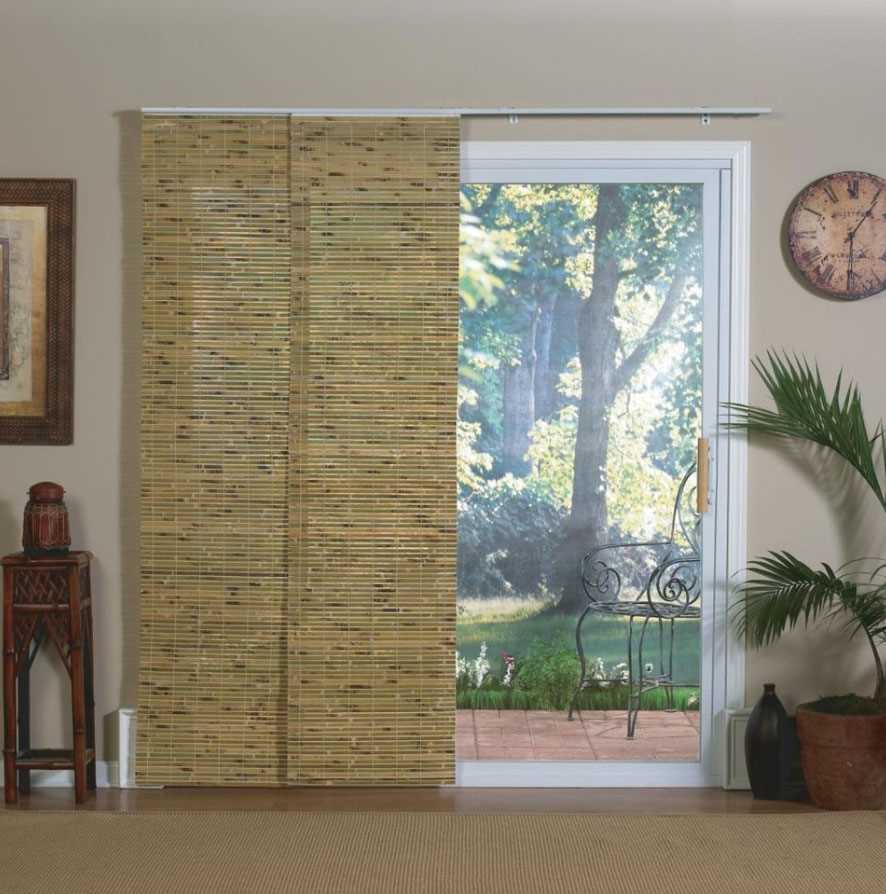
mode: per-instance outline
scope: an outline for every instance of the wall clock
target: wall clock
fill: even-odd
[[[789,248],[794,263],[804,278],[817,289],[839,298],[850,299],[864,298],[886,289],[886,180],[875,175],[861,172],[841,172],[828,175],[812,183],[801,193],[791,213],[788,229]]]

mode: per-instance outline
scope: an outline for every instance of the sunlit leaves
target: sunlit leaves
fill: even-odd
[[[459,417],[457,421],[457,478],[459,487],[462,492],[475,490],[483,485],[483,474],[491,471],[493,459],[490,455],[476,449],[476,442],[480,435],[482,427],[479,422],[469,422],[460,417],[463,407],[477,407],[478,396],[475,390],[461,383],[458,387],[458,395]]]
[[[461,493],[467,506],[480,506],[507,469],[501,459],[504,439],[503,382],[509,365],[533,365],[543,349],[532,333],[542,331],[543,320],[555,329],[543,367],[546,385],[530,434],[529,460],[533,471],[521,481],[545,494],[550,503],[538,502],[564,515],[571,509],[579,401],[582,388],[578,351],[578,315],[593,293],[595,243],[601,191],[599,186],[586,184],[476,184],[463,187],[461,380],[477,398],[461,401],[459,415]],[[666,531],[676,484],[660,457],[691,449],[696,433],[683,425],[683,411],[672,412],[671,403],[699,402],[699,391],[682,381],[668,392],[668,381],[681,375],[684,363],[699,366],[700,344],[692,315],[682,304],[700,306],[701,237],[698,184],[624,184],[615,189],[615,198],[627,208],[627,224],[616,229],[609,246],[621,275],[612,321],[622,341],[615,361],[623,360],[644,337],[659,312],[678,266],[688,279],[673,323],[658,328],[652,351],[614,405],[605,473],[611,524],[629,535]],[[499,548],[490,540],[488,561],[504,569]],[[649,431],[659,431],[653,456],[647,443]],[[514,487],[506,510],[521,504]],[[550,552],[562,530],[544,546]]]
[[[617,396],[610,412],[610,437],[606,471],[607,493],[607,509],[611,520],[630,539],[654,539],[667,536],[680,476],[667,474],[655,465],[647,450],[646,435],[660,415],[659,391],[651,389],[632,391],[627,389]]]
[[[532,466],[532,475],[545,483],[550,489],[558,504],[567,512],[571,507],[572,499],[575,446],[578,418],[578,410],[576,406],[570,405],[561,409],[556,418],[549,420],[537,420],[530,434],[531,444],[528,453]]]
[[[506,234],[489,230],[479,224],[479,220],[472,215],[462,212],[460,227],[460,272],[459,287],[461,299],[469,310],[476,310],[480,305],[492,306],[497,302],[499,292],[504,286],[500,272],[517,267],[513,252],[508,250]]]

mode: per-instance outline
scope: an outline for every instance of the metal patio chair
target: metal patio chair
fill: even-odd
[[[625,679],[610,680],[590,679],[582,641],[582,626],[589,613],[627,617],[627,681],[629,693],[627,725],[627,739],[633,739],[644,694],[658,688],[665,688],[667,710],[674,711],[673,688],[696,683],[677,683],[673,677],[674,631],[677,620],[700,619],[700,535],[701,517],[695,506],[694,463],[681,479],[673,511],[669,537],[658,541],[608,544],[593,550],[583,558],[580,569],[581,581],[589,602],[576,623],[576,647],[581,667],[581,677],[570,704],[568,718],[573,719],[580,693],[591,683],[623,683]],[[658,626],[658,668],[644,663],[647,631],[651,621]],[[635,673],[635,639],[637,668]]]

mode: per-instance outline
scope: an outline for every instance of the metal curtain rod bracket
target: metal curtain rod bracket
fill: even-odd
[[[319,117],[448,117],[471,118],[505,118],[514,125],[523,117],[601,117],[697,117],[702,125],[708,125],[714,117],[748,118],[770,115],[773,109],[766,107],[699,107],[508,107],[486,108],[453,107],[445,108],[221,108],[149,107],[141,110],[143,114],[155,116],[231,116],[235,115]]]

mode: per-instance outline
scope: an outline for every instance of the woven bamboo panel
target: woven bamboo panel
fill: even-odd
[[[139,782],[159,784],[270,784],[286,782],[286,687],[290,306],[289,121],[285,118],[146,117],[143,123],[144,277],[141,548],[142,552],[142,619],[136,771]]]
[[[454,672],[456,529],[456,433],[459,134],[456,119],[319,119],[292,119],[292,263],[293,309],[290,639],[289,644],[289,780],[296,784],[436,784],[454,782]]]

